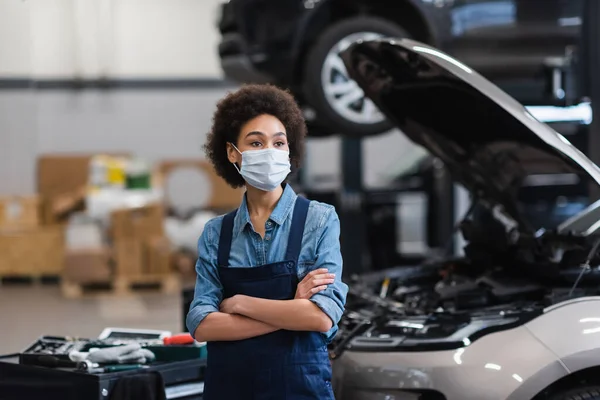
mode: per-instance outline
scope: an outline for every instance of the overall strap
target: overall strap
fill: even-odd
[[[297,196],[294,207],[290,231],[285,258],[285,260],[293,261],[297,262],[300,254],[303,235],[310,202],[309,200],[301,196]]]
[[[234,220],[237,213],[237,209],[223,216],[219,240],[218,251],[218,256],[217,261],[219,267],[227,267],[229,264],[229,258],[232,242]]]

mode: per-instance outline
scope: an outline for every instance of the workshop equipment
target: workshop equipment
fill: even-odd
[[[191,359],[205,359],[207,356],[206,343],[198,343],[187,333],[173,335],[168,331],[110,327],[112,328],[105,328],[99,336],[100,343],[109,343],[113,345],[120,345],[132,343],[138,343],[145,349],[150,351],[154,354],[156,362],[164,362],[179,361]],[[93,346],[97,343],[90,343],[89,346]]]
[[[189,333],[184,333],[176,335],[175,335],[168,337],[163,338],[163,343],[166,345],[179,345],[192,344],[196,341],[195,340]]]
[[[73,368],[77,367],[77,363],[72,361],[68,360],[61,359],[57,357],[49,355],[41,355],[37,357],[36,364],[40,366],[51,368]]]
[[[45,366],[42,364],[52,362],[48,359],[40,357],[42,356],[51,356],[60,361],[74,362],[69,357],[69,353],[83,351],[90,342],[88,339],[83,339],[66,337],[46,336],[42,336],[31,345],[19,354],[19,363],[26,365],[38,365]]]
[[[134,364],[112,365],[106,365],[102,366],[98,363],[94,363],[88,360],[83,361],[78,363],[77,369],[89,373],[106,373],[119,372],[139,369],[147,367],[141,364]]]
[[[140,343],[132,343],[124,345],[111,347],[108,347],[94,351],[90,351],[87,356],[86,359],[94,363],[103,364],[145,364],[153,362],[156,358],[154,354],[149,350],[141,347]]]
[[[158,363],[140,368],[117,371],[115,367],[124,367],[133,368],[134,365],[110,367],[111,371],[91,372],[75,369],[51,368],[41,368],[37,366],[19,364],[19,357],[0,357],[0,392],[2,400],[45,399],[43,400],[106,400],[111,398],[118,383],[122,379],[143,373],[154,374],[158,373],[162,378],[167,399],[184,398],[188,400],[201,400],[204,386],[203,382],[206,368],[206,360],[200,359],[163,363]]]

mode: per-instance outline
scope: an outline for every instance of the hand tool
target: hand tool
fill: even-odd
[[[95,366],[94,367],[88,368],[88,366],[82,367],[87,369],[79,369],[92,374],[117,372],[133,370],[137,369],[146,368],[146,366],[139,364],[133,364],[111,365],[100,366],[95,363],[89,363]]]
[[[98,363],[94,363],[88,360],[84,360],[77,363],[77,369],[83,371],[88,371],[100,368],[100,366]]]
[[[196,341],[195,340],[189,333],[181,333],[183,334],[171,335],[173,336],[163,338],[163,344],[166,345],[181,345],[192,344]]]

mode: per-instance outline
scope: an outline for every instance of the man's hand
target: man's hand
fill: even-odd
[[[235,295],[231,297],[223,300],[220,305],[220,312],[230,314],[238,314],[237,310],[238,306],[241,296],[239,295]]]
[[[294,299],[310,299],[314,294],[326,289],[328,284],[334,283],[335,274],[329,274],[327,269],[322,268],[309,272],[298,285]]]

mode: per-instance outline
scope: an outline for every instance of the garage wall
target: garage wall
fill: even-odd
[[[216,24],[219,0],[0,0],[0,78],[32,76],[38,78],[95,78],[102,77],[125,78],[221,78],[216,53],[217,37]]]

